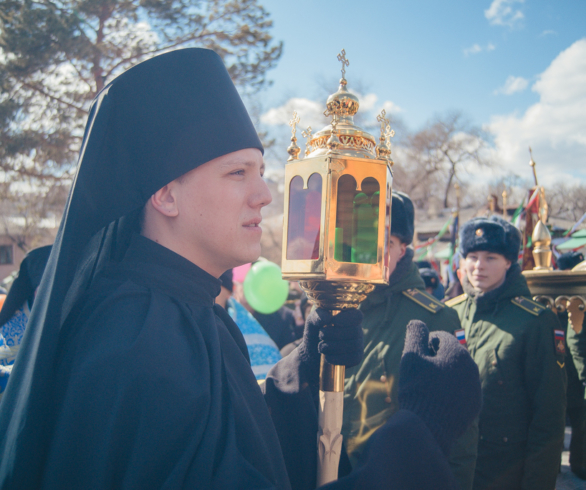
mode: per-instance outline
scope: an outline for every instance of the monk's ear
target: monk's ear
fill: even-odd
[[[176,199],[174,182],[171,182],[160,189],[151,196],[150,201],[152,207],[166,217],[174,217],[178,216],[179,212],[177,199]]]

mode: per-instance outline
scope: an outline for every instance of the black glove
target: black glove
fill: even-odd
[[[441,331],[431,333],[422,321],[414,320],[408,324],[404,349],[400,367],[398,399],[401,409],[412,411],[423,420],[436,439],[443,452],[447,455],[453,442],[467,429],[479,413],[481,406],[481,388],[478,368],[468,352],[452,334]]]
[[[356,468],[347,476],[320,488],[324,490],[386,490],[390,489],[413,490],[455,490],[459,488],[455,480],[447,459],[422,420],[415,414],[406,410],[400,410],[371,436]]]
[[[324,354],[327,362],[331,364],[340,365],[351,367],[360,363],[363,355],[363,335],[361,325],[363,317],[362,312],[354,308],[345,310],[336,315],[332,315],[330,311],[318,307],[308,315],[306,322],[302,341],[298,348],[300,358],[306,378],[310,383],[317,383],[319,376],[320,354]]]
[[[480,411],[481,395],[478,368],[465,348],[461,346],[455,337],[446,332],[434,332],[431,337],[425,323],[415,320],[408,325],[399,378],[399,401],[402,408],[371,436],[357,466],[351,474],[323,488],[329,490],[346,490],[399,488],[406,490],[452,490],[458,487],[449,466],[447,456],[452,442],[465,431]]]

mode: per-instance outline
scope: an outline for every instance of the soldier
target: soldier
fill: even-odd
[[[499,217],[473,219],[464,225],[460,234],[460,251],[465,262],[462,282],[465,294],[446,302],[457,311],[464,330],[459,337],[467,346],[480,371],[483,394],[483,405],[479,418],[478,454],[474,479],[474,490],[500,489],[554,490],[564,434],[565,418],[565,403],[564,338],[556,316],[548,309],[530,299],[531,295],[517,261],[520,244],[520,235],[517,229]]]
[[[583,323],[582,329],[577,332],[572,326],[568,325],[568,310],[558,316],[563,329],[567,331],[567,338],[568,350],[566,354],[566,369],[568,378],[567,399],[567,414],[571,427],[571,440],[569,450],[569,462],[571,471],[580,479],[586,480],[586,402],[585,398],[586,366],[585,362],[586,354],[586,334]],[[583,254],[576,252],[568,252],[558,257],[557,262],[560,270],[570,270],[584,260]]]
[[[568,345],[571,356],[580,381],[582,383],[581,392],[584,396],[581,407],[577,406],[572,410],[568,410],[572,429],[572,436],[570,448],[570,469],[579,479],[586,480],[586,393],[584,387],[586,384],[586,316],[584,316],[581,332],[577,333],[573,328],[568,328]]]
[[[456,313],[425,291],[425,284],[413,259],[413,250],[407,246],[412,243],[414,231],[414,210],[412,202],[406,194],[393,191],[389,268],[390,278],[388,286],[377,286],[360,307],[364,315],[363,326],[365,350],[362,364],[346,370],[343,434],[352,465],[356,465],[368,439],[376,429],[384,424],[400,408],[398,403],[399,369],[407,325],[412,320],[422,320],[431,331],[443,330],[452,333],[460,329],[460,323]],[[465,477],[454,471],[457,480],[462,488],[466,488]]]
[[[430,294],[440,301],[444,299],[445,289],[442,283],[438,274],[431,266],[427,267],[427,261],[422,263],[418,263],[419,272],[425,284],[425,288],[426,292]],[[423,263],[425,266],[421,267]]]

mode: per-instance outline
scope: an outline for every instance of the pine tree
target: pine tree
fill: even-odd
[[[233,80],[243,95],[254,95],[267,84],[266,73],[279,60],[283,44],[275,42],[270,33],[272,25],[269,15],[256,0],[0,0],[0,182],[3,186],[0,199],[6,203],[15,198],[22,199],[23,181],[31,193],[37,189],[46,196],[52,186],[66,186],[72,178],[91,101],[103,87],[121,73],[141,61],[170,50],[193,46],[213,49],[222,57]]]
[[[269,15],[255,0],[124,0],[32,1],[0,0],[0,167],[7,181],[19,179],[19,174],[45,179],[59,179],[69,175],[74,166],[91,100],[111,80],[134,64],[169,50],[191,46],[211,48],[222,57],[235,83],[246,93],[255,93],[267,83],[266,73],[279,59],[283,45],[274,42],[270,34],[271,22]]]

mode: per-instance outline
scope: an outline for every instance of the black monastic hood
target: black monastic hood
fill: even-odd
[[[77,174],[70,193],[56,240],[40,286],[9,384],[0,404],[0,487],[33,488],[42,469],[49,437],[45,422],[50,416],[53,367],[60,329],[72,307],[96,274],[107,262],[123,256],[136,223],[124,216],[136,215],[153,193],[168,183],[198,166],[220,156],[246,148],[263,149],[254,127],[230,77],[219,56],[214,51],[193,48],[166,53],[135,66],[114,80],[101,91],[92,104],[79,157]]]

